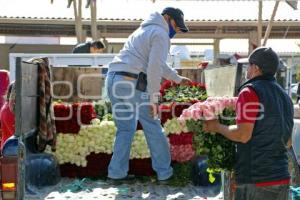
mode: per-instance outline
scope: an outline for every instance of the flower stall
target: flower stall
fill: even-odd
[[[213,183],[218,179],[217,174],[221,170],[231,170],[233,157],[233,144],[224,138],[217,134],[205,133],[202,129],[202,124],[204,120],[215,119],[223,115],[229,118],[219,118],[223,123],[228,124],[234,123],[234,110],[235,98],[216,98],[208,97],[205,85],[195,82],[182,86],[170,81],[164,81],[161,85],[161,100],[159,108],[159,112],[162,126],[169,142],[172,161],[172,166],[174,170],[174,175],[169,184],[175,186],[182,186],[191,182],[195,183],[193,179],[198,179],[201,175],[206,176]],[[57,135],[55,148],[49,148],[45,150],[55,156],[59,164],[61,175],[65,177],[93,177],[106,176],[108,167],[113,151],[113,146],[116,129],[111,113],[111,107],[110,103],[103,100],[99,101],[92,101],[88,98],[76,100],[71,100],[67,98],[74,93],[73,88],[76,89],[75,93],[80,94],[77,98],[87,97],[88,88],[83,88],[77,83],[76,86],[67,88],[68,92],[63,92],[59,93],[53,88],[51,95],[56,100],[52,105],[54,113]],[[143,132],[143,127],[139,124],[137,128],[135,136],[132,143],[129,165],[129,173],[132,174],[146,176],[153,176],[155,174],[151,166],[151,158]],[[197,164],[197,158],[205,155],[205,161],[208,165],[203,174],[199,175],[198,171],[194,168]],[[84,85],[87,87],[92,84],[90,78],[86,78],[89,82]],[[58,99],[59,95],[63,96],[64,102]],[[101,91],[101,84],[95,86]],[[60,77],[57,81],[64,80],[64,77]],[[35,99],[37,95],[30,97]],[[93,77],[93,74],[87,77]],[[23,107],[27,109],[30,107]]]
[[[208,159],[209,168],[212,174],[221,170],[231,170],[233,161],[233,152],[234,148],[233,144],[220,135],[205,133],[201,129],[203,120],[216,119],[220,114],[228,117],[221,123],[230,124],[234,123],[234,110],[235,98],[207,98],[206,89],[204,85],[193,81],[190,85],[182,86],[170,81],[164,81],[161,87],[161,91],[162,100],[159,108],[161,121],[165,133],[168,138],[174,171],[174,178],[169,184],[178,186],[188,184],[191,180],[191,166],[193,161],[196,157],[206,155]],[[109,102],[101,101],[94,102],[68,103],[57,102],[53,105],[56,119],[56,125],[58,133],[56,151],[52,152],[57,159],[60,165],[62,176],[75,177],[85,177],[106,175],[109,162],[112,155],[114,138],[116,131],[116,127],[113,121],[111,113],[111,106]],[[135,175],[150,176],[154,175],[151,165],[150,153],[145,139],[141,125],[139,123],[132,145],[130,159],[130,173]]]
[[[234,144],[218,134],[211,134],[203,132],[202,127],[203,120],[217,119],[220,115],[227,117],[220,119],[225,124],[233,124],[235,114],[234,110],[235,98],[212,98],[207,96],[205,85],[201,83],[195,82],[183,86],[170,81],[165,80],[162,84],[160,89],[161,97],[161,102],[159,108],[159,112],[162,126],[169,142],[173,168],[174,168],[174,178],[170,184],[178,186],[187,184],[191,181],[192,165],[197,157],[206,155],[209,168],[211,182],[213,182],[213,174],[222,170],[232,170],[233,158]],[[56,150],[55,152],[48,151],[55,155],[60,165],[62,176],[73,177],[86,177],[105,176],[112,155],[114,138],[116,132],[116,128],[111,113],[111,106],[109,102],[103,100],[99,101],[74,103],[60,102],[56,102],[53,106],[54,108],[56,128],[58,132]],[[142,126],[138,123],[138,125],[132,145],[130,159],[129,173],[137,175],[147,176],[151,176],[155,174],[151,166],[151,160],[150,153],[143,132]]]

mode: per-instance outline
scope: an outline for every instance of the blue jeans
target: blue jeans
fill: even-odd
[[[234,195],[234,199],[237,200],[289,200],[289,185],[280,185],[272,186],[258,187],[254,185],[256,184],[240,184],[242,185],[238,185]]]
[[[106,81],[107,93],[112,105],[113,115],[117,128],[113,152],[113,155],[108,168],[108,177],[111,178],[118,179],[126,177],[128,172],[129,166],[130,151],[131,145],[137,126],[137,119],[142,124],[147,143],[150,150],[152,162],[152,167],[157,173],[158,180],[164,180],[169,178],[173,174],[173,170],[170,165],[171,161],[170,149],[166,137],[163,132],[159,119],[155,119],[150,116],[149,96],[146,92],[141,92],[135,89],[136,81],[138,80],[125,76],[117,75],[113,72],[110,72],[107,76]]]

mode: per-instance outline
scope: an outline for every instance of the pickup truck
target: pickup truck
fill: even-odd
[[[39,153],[35,148],[35,144],[37,128],[37,68],[34,64],[23,62],[22,55],[16,55],[15,66],[15,76],[17,93],[16,100],[16,128],[15,139],[11,143],[12,150],[7,152],[15,152],[1,157],[1,196],[3,200],[24,199],[32,200],[37,199],[138,199],[146,198],[153,199],[200,199],[208,197],[209,192],[202,188],[191,185],[182,188],[170,187],[166,185],[159,185],[152,181],[152,179],[145,183],[140,181],[133,183],[125,183],[121,185],[111,185],[103,179],[94,180],[90,179],[77,180],[64,178],[59,178],[58,164],[52,155],[44,153]],[[300,155],[300,120],[295,119],[295,126],[293,134],[293,148],[290,152],[295,176],[299,177]],[[244,68],[242,64],[238,64],[234,78],[232,90],[232,94],[236,93],[237,85],[242,83],[243,71]],[[227,188],[229,179],[227,175],[223,175],[223,190],[218,194],[213,195],[207,199],[229,199]],[[90,59],[92,58],[83,54],[84,59]],[[70,65],[78,65],[75,60]]]

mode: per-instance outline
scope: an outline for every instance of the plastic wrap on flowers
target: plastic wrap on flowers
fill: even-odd
[[[56,129],[58,133],[78,133],[81,125],[85,125],[90,124],[91,120],[95,118],[96,118],[96,114],[92,104],[90,103],[77,103],[69,104],[61,103],[58,103],[54,104],[54,110]]]

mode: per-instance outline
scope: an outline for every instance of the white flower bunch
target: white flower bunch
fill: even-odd
[[[173,118],[170,120],[169,118],[164,125],[164,130],[167,135],[170,134],[179,134],[188,132],[188,130],[184,120],[180,120],[177,118]]]
[[[145,133],[141,130],[140,130],[136,131],[136,132],[132,143],[130,157],[132,159],[134,158],[139,159],[150,158],[150,152],[147,146],[147,143],[144,134]]]
[[[77,134],[58,134],[57,139],[56,152],[52,152],[58,160],[59,164],[67,163],[76,164],[74,165],[85,167],[87,164],[86,156],[93,152],[98,153],[105,153],[112,154],[112,149],[114,138],[116,132],[116,128],[113,121],[104,121],[100,122],[100,121],[93,119],[91,125],[81,126],[80,132]]]
[[[86,140],[83,138],[79,136],[71,134],[58,134],[57,138],[56,151],[52,152],[57,159],[59,163],[60,164],[67,163],[76,164],[74,165],[85,167],[87,164],[86,157],[89,153],[85,147]]]
[[[60,164],[69,163],[74,164],[78,166],[86,167],[87,163],[86,156],[93,152],[97,154],[98,153],[104,153],[111,154],[113,150],[113,145],[116,132],[117,129],[113,121],[102,121],[95,119],[91,121],[91,125],[87,125],[81,126],[80,130],[78,134],[58,134],[57,139],[56,152],[52,152],[48,147],[47,152],[54,154]],[[133,140],[132,145],[130,157],[131,159],[135,158],[138,159],[149,158],[150,154],[144,134],[142,130],[136,132]]]

